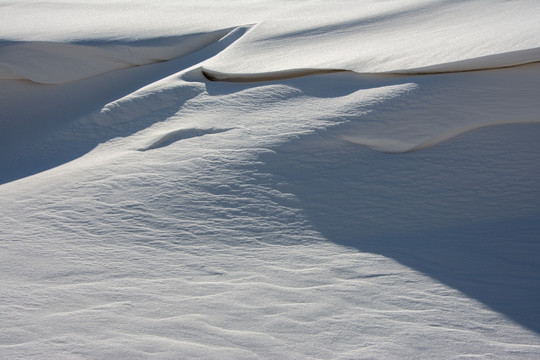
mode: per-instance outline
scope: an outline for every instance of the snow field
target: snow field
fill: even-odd
[[[0,357],[8,359],[132,359],[213,358],[217,359],[498,358],[534,359],[540,357],[540,320],[537,309],[540,298],[539,187],[538,47],[536,1],[449,1],[328,2],[202,2],[195,5],[165,1],[150,7],[143,1],[81,2],[48,1],[37,4],[20,0],[1,4],[0,27],[0,285]]]

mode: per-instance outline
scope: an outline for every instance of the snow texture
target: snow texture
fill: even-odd
[[[538,89],[540,85],[540,10],[537,1],[298,1],[199,1],[196,5],[174,1],[15,1],[0,1],[0,309],[0,358],[5,359],[166,359],[189,358],[228,359],[404,359],[461,358],[534,359],[540,357],[540,126]]]

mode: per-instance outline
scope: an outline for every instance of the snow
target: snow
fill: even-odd
[[[538,87],[540,83],[538,6],[535,1],[344,1],[336,2],[202,1],[194,5],[173,1],[42,2],[0,1],[0,268],[1,300],[0,357],[8,359],[197,358],[235,359],[422,358],[538,358],[540,354],[540,221]]]
[[[24,79],[43,84],[59,84],[83,79],[111,71],[173,59],[183,56],[205,47],[226,35],[230,31],[222,30],[207,33],[181,36],[177,38],[169,38],[152,41],[142,41],[132,42],[128,45],[111,43],[98,46],[92,45],[67,44],[38,41],[9,44],[3,47],[3,73],[0,73],[0,78],[11,79]]]
[[[332,16],[334,4],[323,5],[314,11],[314,18],[298,19],[271,20],[260,23],[240,41],[205,63],[205,68],[227,74],[246,75],[304,68],[344,69],[362,73],[397,72],[440,72],[468,70],[519,64],[537,61],[540,54],[540,39],[532,34],[538,34],[540,27],[536,13],[540,12],[540,3],[532,1],[495,1],[487,0],[462,2],[448,1],[425,1],[391,2],[393,7],[378,11],[365,11],[366,4],[362,2],[346,2],[336,16]],[[301,14],[310,14],[309,10]]]

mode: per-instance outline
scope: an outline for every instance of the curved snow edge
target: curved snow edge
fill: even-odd
[[[12,79],[29,80],[36,83],[45,84],[62,84],[87,78],[109,72],[131,67],[166,61],[184,56],[202,49],[218,41],[239,27],[234,27],[206,33],[188,34],[179,36],[124,43],[119,42],[94,45],[45,42],[40,41],[30,42],[16,42],[0,43],[0,79]]]
[[[501,121],[484,124],[472,124],[452,129],[441,134],[431,137],[424,141],[414,144],[408,142],[391,139],[379,139],[375,138],[369,139],[360,137],[350,136],[345,137],[346,141],[359,145],[366,146],[375,151],[390,154],[403,154],[422,150],[436,146],[442,143],[469,132],[488,127],[509,125],[526,124],[531,124],[540,123],[540,119],[533,119],[529,120],[513,120]]]
[[[540,48],[533,48],[524,50],[514,51],[468,59],[452,62],[438,64],[416,68],[389,71],[384,73],[400,75],[412,75],[435,74],[476,71],[488,70],[526,65],[540,62]]]
[[[282,71],[257,73],[231,74],[210,70],[203,67],[202,70],[203,75],[210,81],[246,82],[258,82],[280,80],[313,75],[325,74],[339,72],[347,72],[350,70],[338,69],[325,69],[305,68],[284,70]]]
[[[306,76],[338,72],[350,72],[363,75],[378,76],[390,76],[395,75],[400,76],[438,74],[475,71],[491,70],[501,68],[515,67],[540,62],[540,48],[521,50],[469,59],[417,68],[375,72],[363,72],[350,68],[337,69],[329,68],[307,68],[287,69],[269,72],[251,73],[229,73],[217,71],[207,68],[202,69],[204,76],[211,81],[244,82],[256,82],[280,80]]]

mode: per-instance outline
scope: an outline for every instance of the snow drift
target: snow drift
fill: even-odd
[[[0,3],[0,263],[2,289],[0,349],[3,358],[329,358],[537,358],[540,354],[540,261],[540,217],[538,93],[540,69],[538,5],[533,1],[375,1],[199,2],[195,5],[172,1],[43,2],[19,1]]]

